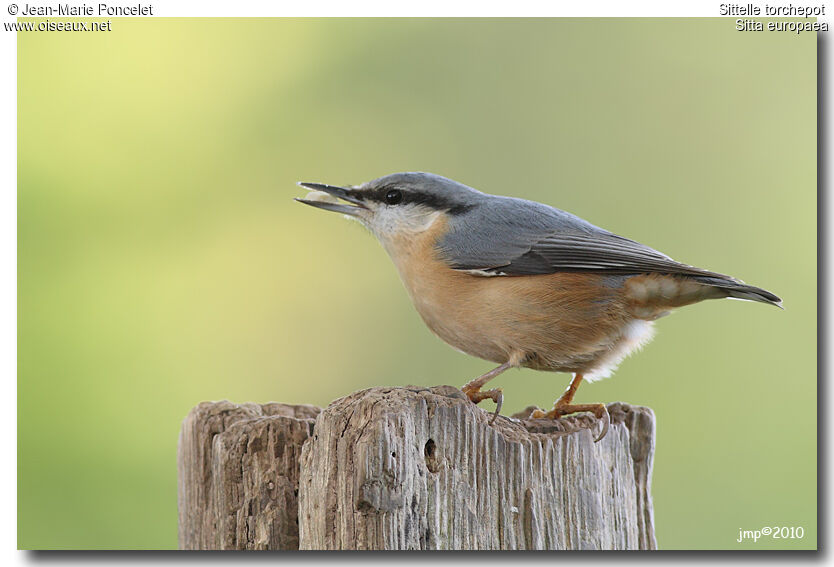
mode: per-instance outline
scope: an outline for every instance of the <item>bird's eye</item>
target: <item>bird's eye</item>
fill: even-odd
[[[401,202],[403,196],[401,190],[392,189],[387,192],[385,196],[385,200],[387,204],[391,205],[395,205]]]

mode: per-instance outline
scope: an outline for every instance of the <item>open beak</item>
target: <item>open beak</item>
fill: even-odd
[[[323,192],[338,198],[351,204],[336,203],[328,201],[323,201],[299,198],[295,198],[295,200],[308,205],[325,210],[337,212],[353,216],[359,216],[359,212],[367,209],[360,199],[351,194],[351,189],[323,184],[304,182],[298,182],[298,185],[313,190]]]

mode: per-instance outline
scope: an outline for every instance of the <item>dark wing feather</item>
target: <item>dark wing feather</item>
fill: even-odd
[[[514,275],[530,275],[560,272],[601,272],[613,274],[658,273],[729,278],[727,276],[679,263],[665,255],[647,246],[614,234],[601,231],[593,233],[552,233],[530,244],[529,249],[503,265],[484,269],[486,271]]]

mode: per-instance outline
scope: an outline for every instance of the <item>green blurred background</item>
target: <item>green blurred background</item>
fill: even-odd
[[[654,408],[658,425],[653,489],[659,546],[666,549],[815,548],[816,540],[816,35],[736,32],[732,19],[464,20],[116,19],[110,33],[19,33],[18,40],[19,210],[18,543],[21,548],[176,548],[176,444],[181,419],[203,399],[324,404],[360,388],[383,385],[463,383],[493,366],[455,351],[430,334],[414,311],[384,250],[358,225],[293,202],[299,180],[354,184],[397,171],[422,170],[442,174],[488,192],[542,200],[692,264],[733,275],[782,295],[786,310],[736,301],[708,301],[658,321],[658,338],[641,353],[625,361],[613,378],[579,389],[578,402],[622,400]],[[570,377],[521,369],[499,377],[509,414],[533,403],[547,408]],[[802,525],[805,539],[736,543],[739,529]]]

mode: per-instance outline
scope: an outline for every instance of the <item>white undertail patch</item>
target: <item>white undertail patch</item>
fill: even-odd
[[[618,341],[612,349],[610,354],[602,360],[596,368],[582,375],[585,380],[591,382],[609,377],[621,362],[629,355],[639,350],[654,338],[655,330],[651,321],[639,320],[632,320],[623,327],[620,341]]]

